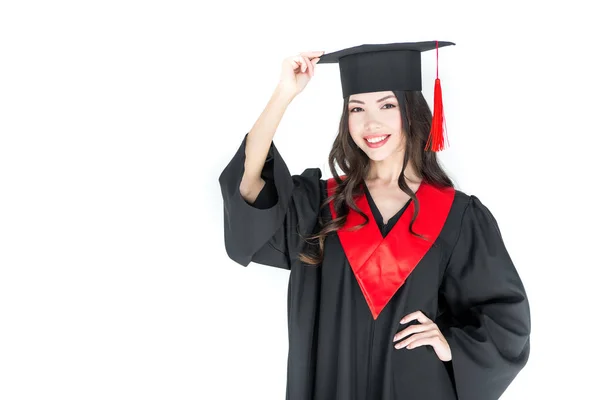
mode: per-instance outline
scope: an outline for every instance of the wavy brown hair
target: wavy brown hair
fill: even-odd
[[[368,217],[356,205],[355,200],[357,196],[364,194],[363,184],[369,170],[369,158],[355,143],[350,135],[348,122],[349,114],[348,105],[349,97],[345,97],[337,136],[334,142],[328,158],[330,171],[337,183],[336,191],[321,204],[321,210],[332,201],[337,217],[323,225],[322,212],[319,217],[319,232],[305,239],[310,245],[299,257],[302,262],[311,265],[320,265],[323,259],[324,243],[327,235],[340,229],[346,222],[349,209],[353,209],[365,219],[364,223],[352,229],[358,229],[368,223]],[[408,186],[404,172],[410,160],[418,179],[437,187],[454,187],[453,183],[438,163],[436,152],[425,150],[431,127],[432,116],[431,109],[420,91],[392,91],[398,100],[402,121],[402,134],[406,137],[403,163],[398,182],[399,188],[411,197],[415,207],[415,212],[409,226],[410,233],[426,240],[424,237],[413,231],[413,225],[419,212],[419,203],[414,192]],[[341,179],[336,170],[336,165],[343,173],[346,179]]]

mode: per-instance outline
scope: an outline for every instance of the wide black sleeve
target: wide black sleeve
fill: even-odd
[[[225,249],[229,257],[242,266],[247,266],[252,261],[260,264],[289,269],[299,253],[305,250],[305,236],[312,234],[317,222],[321,200],[320,169],[316,168],[307,169],[300,175],[291,175],[276,147],[272,142],[261,176],[267,182],[255,202],[251,205],[242,197],[239,188],[244,171],[246,139],[246,135],[236,153],[220,175],[219,180],[223,200]]]
[[[452,353],[451,367],[459,400],[495,400],[500,397],[528,361],[530,349],[530,311],[528,299],[523,284],[504,244],[497,222],[491,213],[476,196],[471,196],[464,212],[459,235],[448,263],[442,285],[441,292],[454,319],[453,325],[440,328],[448,342]]]

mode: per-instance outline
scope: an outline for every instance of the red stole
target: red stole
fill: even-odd
[[[383,238],[370,209],[365,193],[355,200],[357,207],[369,217],[368,225],[352,232],[347,229],[363,223],[365,219],[350,208],[346,223],[337,233],[346,256],[373,316],[375,320],[383,309],[431,247],[443,228],[454,199],[455,189],[451,187],[441,189],[423,182],[415,193],[420,205],[419,213],[413,225],[413,231],[428,238],[429,242],[411,234],[407,228],[414,214],[414,202],[410,203],[390,232]],[[327,181],[328,195],[333,194],[336,186],[335,180],[331,178]],[[333,202],[329,202],[332,217],[336,218]]]

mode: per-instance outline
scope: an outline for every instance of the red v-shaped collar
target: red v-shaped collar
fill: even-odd
[[[383,238],[372,214],[365,193],[356,199],[357,207],[369,217],[369,222],[363,227],[352,232],[348,229],[363,223],[364,219],[356,212],[350,209],[345,226],[337,231],[342,246],[374,319],[378,317],[384,307],[402,285],[436,240],[444,225],[454,199],[455,188],[437,188],[423,181],[416,193],[420,206],[419,214],[413,225],[413,231],[428,238],[428,242],[409,233],[408,227],[414,213],[414,202],[410,203],[390,232]],[[333,194],[337,184],[332,177],[327,183],[328,195]],[[331,217],[336,218],[333,202],[330,202]]]

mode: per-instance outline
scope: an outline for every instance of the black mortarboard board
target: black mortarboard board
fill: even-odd
[[[392,90],[415,91],[422,91],[421,58],[422,52],[436,49],[436,44],[441,47],[455,44],[447,42],[426,41],[426,42],[397,43],[379,44],[365,44],[329,53],[323,54],[317,64],[332,63],[339,63],[343,97],[347,97],[352,94]]]
[[[438,48],[456,44],[451,42],[435,41],[423,41],[421,42],[389,43],[383,44],[365,44],[325,54],[319,57],[317,64],[332,63],[338,63],[340,72],[343,97],[348,97],[352,94],[393,90],[406,91],[422,91],[421,62],[421,52],[436,49],[436,57]],[[444,121],[440,82],[436,69],[436,78],[434,96],[434,111],[432,125],[432,134],[428,143],[434,151],[443,149],[443,130]]]

